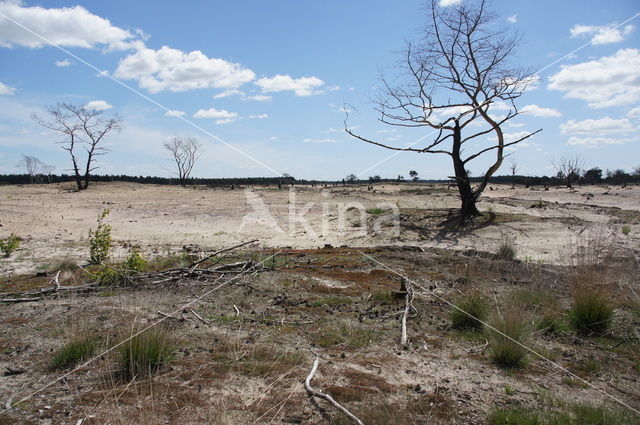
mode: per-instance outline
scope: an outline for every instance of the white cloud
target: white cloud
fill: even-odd
[[[506,20],[511,23],[517,23],[518,21],[518,15],[516,14],[509,16]]]
[[[8,86],[0,82],[0,95],[13,95],[15,91],[15,88]]]
[[[614,23],[601,26],[576,25],[570,29],[571,37],[591,37],[592,44],[597,45],[614,43],[623,41],[626,36],[633,32],[634,28],[632,25],[627,25],[623,28],[615,28],[617,24]]]
[[[71,65],[71,63],[69,60],[65,59],[63,60],[59,60],[54,62],[55,66],[58,67],[67,67]]]
[[[230,112],[224,109],[220,110],[213,108],[207,110],[199,109],[194,115],[195,118],[208,118],[217,119],[216,124],[224,124],[229,123],[234,121],[238,118],[238,114],[234,112]]]
[[[640,49],[629,48],[620,50],[613,55],[587,62],[562,67],[561,71],[550,77],[548,88],[565,92],[565,97],[586,100],[590,108],[599,108],[629,105],[640,100]]]
[[[561,112],[555,109],[542,107],[534,104],[530,104],[532,105],[527,105],[521,108],[520,112],[526,114],[530,114],[536,117],[558,117],[562,116]]]
[[[627,143],[632,141],[632,139],[626,138],[595,137],[582,137],[571,136],[567,142],[567,145],[575,146],[579,146],[594,147],[602,145],[618,145]]]
[[[268,118],[268,114],[264,113],[263,114],[251,115],[247,116],[247,118],[252,119],[264,119]]]
[[[336,141],[337,140],[328,138],[322,139],[315,139],[307,138],[303,140],[303,143],[336,143]]]
[[[522,123],[518,123],[510,122],[506,124],[508,125],[507,126],[511,128],[519,128],[524,126],[526,124]]]
[[[627,116],[633,118],[640,118],[640,106],[639,106],[632,109],[627,112]]]
[[[255,76],[254,72],[243,67],[239,64],[229,62],[223,59],[208,57],[200,51],[186,52],[165,46],[157,50],[142,48],[121,60],[114,74],[117,78],[130,79],[136,79],[141,87],[152,93],[157,93],[167,89],[173,92],[207,88],[236,89],[243,84],[253,80]]]
[[[445,7],[453,5],[456,5],[462,2],[462,0],[440,0],[439,4],[441,7]]]
[[[315,89],[325,84],[322,80],[316,77],[303,77],[295,79],[288,75],[283,75],[279,74],[271,78],[261,78],[254,83],[262,88],[263,93],[286,91],[293,91],[298,96],[307,96],[320,93],[320,91],[315,91]]]
[[[247,96],[242,99],[247,100],[264,101],[268,101],[272,100],[272,96],[266,95],[254,95],[252,96]]]
[[[580,121],[570,120],[560,125],[561,134],[576,135],[585,134],[583,135],[598,136],[602,136],[614,133],[627,133],[635,131],[634,127],[628,119],[613,119],[609,117],[605,117],[600,119],[589,119]]]
[[[19,1],[6,1],[0,3],[0,11],[10,19],[20,23],[51,42],[64,47],[72,47],[91,48],[101,45],[113,50],[129,49],[135,46],[141,46],[141,41],[137,39],[139,32],[131,32],[112,25],[109,20],[93,14],[83,7],[79,6],[60,8],[26,7]],[[25,30],[7,19],[2,19],[0,23],[0,46],[7,47],[21,46],[32,48],[38,48],[48,45],[46,41],[30,32]]]
[[[85,109],[92,110],[101,111],[110,109],[113,107],[109,103],[103,100],[96,100],[88,102],[84,107]]]
[[[186,114],[184,113],[186,112],[179,110],[169,110],[164,113],[165,116],[174,117],[180,117]]]
[[[218,94],[213,96],[214,99],[216,99],[228,97],[234,95],[244,95],[244,92],[241,91],[237,89],[228,89]]]

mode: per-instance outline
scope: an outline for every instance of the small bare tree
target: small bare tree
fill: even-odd
[[[88,188],[90,180],[90,174],[97,168],[94,164],[96,157],[107,153],[110,150],[103,146],[106,136],[112,131],[121,131],[121,120],[117,115],[110,118],[102,118],[102,111],[64,103],[59,103],[48,108],[49,119],[46,120],[33,113],[32,119],[39,124],[48,129],[63,135],[63,139],[59,142],[64,150],[68,152],[72,161],[72,168],[78,190],[84,190]],[[86,155],[82,161],[81,155],[78,151],[81,145]]]
[[[551,161],[559,177],[564,180],[568,188],[573,188],[573,182],[578,179],[580,171],[584,165],[584,159],[579,155],[566,155],[555,161]]]
[[[164,147],[169,151],[177,167],[177,174],[181,185],[185,187],[190,176],[195,163],[202,153],[202,146],[195,137],[186,137],[186,138],[175,136],[169,141],[164,143]]]
[[[510,138],[503,131],[504,124],[519,114],[515,102],[521,95],[532,77],[527,71],[513,67],[511,58],[518,44],[518,38],[496,29],[496,16],[488,10],[484,0],[472,2],[468,0],[445,8],[439,7],[437,0],[431,0],[426,33],[419,45],[408,43],[397,84],[383,78],[384,92],[375,103],[383,123],[403,127],[427,127],[435,136],[425,147],[395,147],[357,135],[345,124],[345,131],[357,139],[392,150],[447,155],[452,159],[455,180],[461,202],[460,216],[463,225],[468,218],[481,214],[475,206],[493,174],[501,167],[505,148],[523,141],[540,130],[515,138]],[[467,169],[468,163],[490,151],[496,156],[486,171],[480,174],[480,183],[472,188]],[[506,111],[503,115],[496,115],[499,106]]]
[[[16,165],[20,167],[24,167],[29,177],[29,183],[33,184],[38,175],[42,173],[44,164],[35,156],[26,155],[22,154],[22,160]]]
[[[510,188],[514,189],[515,187],[515,177],[518,170],[518,165],[516,161],[512,158],[510,163],[509,168],[511,172],[512,180],[512,187]]]

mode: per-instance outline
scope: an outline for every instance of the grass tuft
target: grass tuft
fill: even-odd
[[[52,367],[54,369],[65,369],[73,366],[87,359],[93,355],[97,349],[101,341],[93,335],[86,335],[73,338],[62,346],[56,353],[53,358]]]
[[[602,335],[606,333],[610,327],[614,314],[614,310],[606,294],[596,288],[585,286],[578,286],[573,293],[573,304],[569,312],[569,321],[573,328],[579,333],[583,335]]]
[[[170,341],[168,329],[161,327],[154,327],[132,338],[122,345],[119,350],[121,369],[123,376],[127,379],[149,376],[162,368],[172,360],[173,356],[174,348]]]
[[[454,303],[455,307],[450,311],[450,318],[452,322],[452,326],[457,329],[474,329],[481,330],[483,327],[483,323],[488,317],[491,308],[486,296],[476,292],[471,292],[461,297]]]
[[[528,335],[528,330],[527,321],[523,312],[516,308],[512,308],[503,314],[498,316],[492,321],[492,326],[497,330],[489,329],[488,333],[490,344],[490,355],[492,360],[500,366],[508,368],[518,368],[526,365],[527,357],[527,350],[518,343],[523,343]]]

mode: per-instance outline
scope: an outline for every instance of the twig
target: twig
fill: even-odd
[[[336,401],[329,395],[313,389],[311,386],[311,381],[315,375],[319,365],[319,356],[316,354],[311,371],[307,377],[304,382],[305,388],[310,397],[317,397],[323,399],[339,410],[350,419],[355,423],[359,425],[364,425],[362,421],[354,415],[348,410]]]
[[[203,323],[205,324],[209,324],[211,323],[207,320],[203,318],[192,309],[189,311],[199,320]]]
[[[240,314],[240,312],[237,306],[234,303],[233,307],[235,310],[237,316],[241,315]]]

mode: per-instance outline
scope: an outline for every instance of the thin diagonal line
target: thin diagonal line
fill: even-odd
[[[483,324],[483,325],[518,345],[531,353],[547,362],[566,373],[579,380],[585,384],[637,414],[640,415],[640,411],[630,406],[626,403],[589,382],[557,363],[518,341],[507,335],[493,326],[469,313],[442,297],[429,290],[423,286],[407,277],[371,256],[361,251],[356,250],[365,257],[375,262],[386,269],[399,276],[426,292],[426,295],[429,295],[447,304],[451,307],[461,312]]]
[[[120,346],[151,328],[161,323],[176,314],[199,301],[222,287],[232,283],[250,271],[256,271],[254,266],[242,272],[233,278],[223,282],[189,302],[185,304],[158,320],[143,328],[134,334],[90,359],[68,372],[51,381],[47,384],[39,388],[21,399],[10,405],[0,412],[1,414],[9,410],[19,404],[29,399],[70,375],[84,368],[91,363],[114,350]],[[260,265],[264,263],[283,251],[278,251],[255,265]]]
[[[126,83],[106,72],[100,69],[56,43],[41,35],[24,25],[10,18],[0,11],[1,16],[34,35],[54,47],[60,50],[78,61],[95,70],[101,75],[105,76],[151,103],[167,112],[171,111],[170,109],[132,87]],[[227,142],[218,136],[217,136],[188,119],[181,116],[175,116],[196,129],[255,162],[276,175],[282,175],[283,173],[276,170],[249,154]]]
[[[567,54],[534,72],[531,76],[532,77],[536,76],[556,64],[560,62],[593,43],[593,39],[590,40]],[[358,177],[367,172],[390,160],[401,153],[401,151],[397,151],[386,157],[374,165],[364,170],[357,174]],[[631,21],[640,16],[640,12],[639,12],[621,23],[611,28],[603,33],[606,34],[617,29],[623,25]],[[405,148],[409,148],[413,146],[436,132],[436,129],[430,133],[406,145]]]

